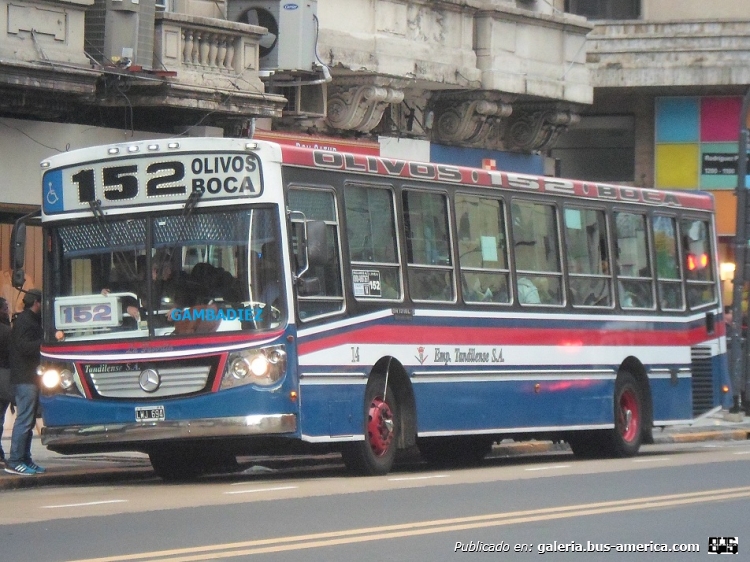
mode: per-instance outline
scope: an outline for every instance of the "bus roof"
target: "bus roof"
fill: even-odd
[[[646,205],[714,211],[714,198],[710,193],[701,191],[687,191],[665,190],[543,176],[434,163],[408,161],[360,154],[337,152],[282,145],[282,162],[287,165],[340,171],[371,176],[417,180],[436,181],[445,185],[500,188],[521,192],[566,195],[605,202],[641,203]]]
[[[78,149],[49,157],[42,162],[42,171],[76,165],[89,161],[103,161],[121,158],[133,158],[184,153],[207,153],[260,151],[265,153],[264,158],[276,159],[280,153],[283,164],[326,170],[333,170],[383,178],[399,178],[416,181],[434,181],[446,186],[494,187],[522,193],[541,193],[564,195],[610,203],[639,203],[645,205],[709,211],[715,211],[714,199],[711,193],[692,190],[665,190],[543,176],[434,163],[401,160],[364,154],[348,153],[278,144],[272,142],[252,139],[193,137],[156,139],[110,144]]]

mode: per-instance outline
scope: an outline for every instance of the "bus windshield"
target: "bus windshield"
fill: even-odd
[[[271,206],[235,210],[215,209],[177,214],[156,214],[124,219],[101,216],[98,221],[50,227],[53,280],[54,316],[47,319],[47,328],[57,341],[70,340],[180,335],[225,331],[277,328],[286,320],[286,308],[283,296],[283,271],[280,256],[278,210]]]

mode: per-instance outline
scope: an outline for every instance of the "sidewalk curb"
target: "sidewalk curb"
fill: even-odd
[[[157,478],[147,459],[134,459],[115,467],[88,467],[58,470],[54,467],[44,474],[32,476],[20,476],[0,472],[0,491],[6,490],[27,489],[58,485],[86,485]],[[743,428],[692,431],[654,435],[654,444],[661,444],[717,441],[750,440],[750,427]],[[501,443],[494,446],[487,458],[502,458],[537,453],[571,451],[565,442],[537,441]],[[292,467],[307,466],[311,468],[322,465],[339,464],[338,458],[332,462],[333,454],[293,457],[280,457],[281,461]],[[278,465],[280,460],[272,457],[260,457],[254,462],[258,465]]]
[[[735,429],[733,430],[711,430],[696,432],[680,433],[664,436],[654,437],[655,443],[675,443],[698,442],[715,440],[719,441],[738,440],[746,440],[750,438],[750,429]]]

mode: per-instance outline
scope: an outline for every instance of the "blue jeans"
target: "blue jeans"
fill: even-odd
[[[5,458],[4,452],[2,446],[2,441],[3,429],[5,418],[6,412],[10,403],[2,400],[0,400],[0,459]]]
[[[36,411],[38,403],[39,389],[35,384],[16,384],[14,388],[16,403],[16,417],[12,432],[11,443],[11,449],[7,461],[10,466],[31,462],[31,447],[33,432],[36,421]]]

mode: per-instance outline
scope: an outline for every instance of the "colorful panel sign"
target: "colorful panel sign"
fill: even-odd
[[[656,143],[678,143],[697,142],[699,138],[699,107],[698,98],[691,97],[656,98]]]
[[[742,103],[742,99],[738,97],[707,97],[701,99],[701,131],[700,138],[701,142],[737,142],[739,131],[739,121]]]
[[[698,144],[667,144],[657,145],[655,153],[656,169],[655,179],[656,187],[665,188],[696,188],[698,184],[698,176],[699,170],[698,165],[699,159]]]
[[[737,146],[742,99],[736,96],[715,96],[711,97],[665,97],[656,99],[655,108],[655,178],[657,187],[666,188],[720,189],[734,189],[737,184]]]
[[[701,170],[700,187],[708,189],[734,189],[737,185],[737,174],[738,146],[736,142],[733,143],[705,143],[701,144]]]

